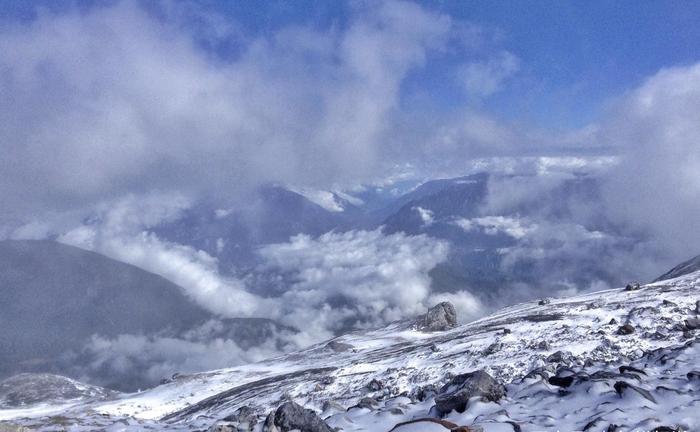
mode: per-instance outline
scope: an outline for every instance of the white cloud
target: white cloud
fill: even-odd
[[[598,136],[601,141],[618,147],[621,152],[621,163],[610,175],[604,185],[609,213],[618,221],[629,224],[649,234],[664,252],[667,266],[700,253],[700,235],[695,222],[700,211],[700,96],[700,64],[662,70],[618,101],[610,113]]]
[[[422,221],[424,226],[431,225],[434,221],[434,215],[432,211],[428,209],[423,208],[419,206],[415,207],[413,207],[412,210],[416,211],[420,217]]]
[[[411,236],[402,234],[384,235],[380,230],[370,231],[330,232],[316,238],[305,235],[294,236],[286,243],[262,246],[259,250],[260,264],[257,273],[277,276],[284,290],[264,294],[251,292],[245,281],[222,275],[218,270],[216,259],[204,252],[190,247],[163,240],[147,229],[159,219],[165,220],[179,213],[184,204],[173,196],[131,197],[106,204],[90,222],[69,230],[58,237],[59,241],[98,252],[165,277],[183,288],[188,296],[205,308],[222,317],[263,317],[298,328],[302,332],[294,336],[296,345],[303,345],[329,337],[338,331],[354,327],[380,326],[394,320],[418,315],[430,306],[431,282],[428,272],[447,257],[448,247],[446,243],[423,235]]]
[[[84,10],[39,13],[36,20],[0,28],[1,99],[0,168],[3,174],[0,193],[4,200],[2,217],[14,220],[49,210],[78,209],[128,193],[138,194],[158,190],[235,199],[261,183],[274,182],[311,187],[353,183],[379,173],[383,150],[399,101],[401,83],[410,71],[425,64],[427,54],[453,42],[460,28],[448,17],[411,3],[388,1],[354,8],[347,26],[340,28],[284,27],[257,38],[244,38],[233,25],[192,5],[166,7],[162,16],[152,16],[134,2],[125,1]],[[222,58],[197,43],[231,38],[241,47],[236,57]]]
[[[536,224],[524,223],[521,219],[513,217],[497,216],[485,216],[469,219],[461,218],[454,221],[455,224],[467,232],[477,229],[482,229],[487,235],[496,235],[502,233],[514,238],[519,239],[526,236],[529,232],[536,228]]]
[[[428,273],[434,266],[446,258],[448,250],[447,244],[424,236],[409,236],[402,234],[383,235],[380,230],[325,234],[316,239],[303,235],[294,236],[289,243],[266,246],[260,249],[260,254],[269,268],[293,274],[292,280],[280,297],[280,317],[285,317],[285,323],[301,325],[306,329],[313,328],[317,331],[339,330],[351,326],[378,326],[394,320],[417,315],[429,307],[430,281]]]
[[[462,66],[459,72],[459,78],[466,92],[470,95],[481,98],[491,95],[501,90],[506,80],[513,76],[520,69],[520,60],[510,52],[504,51],[496,55],[483,61],[467,63]]]

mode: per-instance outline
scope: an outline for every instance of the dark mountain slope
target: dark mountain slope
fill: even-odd
[[[175,331],[184,330],[212,316],[187,298],[181,288],[159,276],[89,251],[50,241],[0,241],[0,329],[0,378],[21,372],[54,371],[59,357],[68,350],[77,349],[94,334],[113,336],[124,334],[146,334],[168,329]]]

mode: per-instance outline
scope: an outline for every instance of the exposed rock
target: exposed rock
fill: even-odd
[[[686,318],[684,322],[686,329],[691,330],[695,330],[700,329],[700,319],[696,318]]]
[[[334,340],[332,340],[326,344],[326,347],[336,352],[344,352],[352,350],[354,348],[352,345]]]
[[[689,372],[688,372],[686,376],[687,376],[688,380],[700,380],[700,371],[691,371]]]
[[[700,300],[698,300],[697,302],[696,300],[695,312],[696,314],[700,314]]]
[[[563,363],[568,362],[571,360],[572,356],[570,352],[566,351],[558,351],[554,353],[547,357],[546,361],[550,363]]]
[[[624,365],[619,367],[620,374],[624,374],[628,372],[631,372],[639,374],[648,375],[643,370],[630,366]]]
[[[263,429],[264,432],[287,432],[297,430],[304,432],[334,432],[313,410],[303,408],[302,406],[290,401],[283,404],[272,414],[268,418],[265,423]]]
[[[625,325],[619,327],[617,331],[617,334],[622,335],[627,335],[631,334],[635,332],[635,330],[633,326],[629,324],[625,324]]]
[[[434,395],[437,394],[438,390],[434,384],[429,384],[424,386],[420,386],[412,390],[409,396],[412,400],[421,402]]]
[[[550,349],[550,345],[549,344],[546,340],[541,340],[537,345],[537,349],[546,351]]]
[[[627,284],[625,288],[626,291],[635,291],[640,289],[641,287],[639,283],[638,282],[634,282],[634,283]]]
[[[501,350],[502,348],[502,344],[497,342],[494,342],[486,348],[483,352],[483,356],[488,356],[493,354]]]
[[[243,406],[235,410],[233,414],[227,416],[223,419],[224,421],[234,423],[237,429],[231,429],[234,431],[244,431],[248,432],[253,431],[258,421],[258,419],[253,409],[247,406]],[[226,432],[226,429],[222,429],[221,432]]]
[[[429,309],[427,313],[418,320],[418,328],[423,331],[444,331],[457,327],[456,311],[453,305],[448,302],[442,302]]]
[[[381,380],[375,379],[373,379],[368,383],[367,388],[371,391],[378,391],[384,388],[384,384]]]
[[[625,392],[630,389],[635,391],[643,397],[651,402],[656,403],[656,401],[649,391],[646,390],[628,383],[624,381],[617,381],[614,385],[615,390],[621,398]]]
[[[538,305],[542,306],[547,305],[551,303],[551,301],[552,300],[545,298],[538,300]]]
[[[469,399],[476,396],[480,396],[484,400],[496,402],[506,395],[506,390],[504,386],[484,371],[478,369],[477,371],[456,376],[448,383],[443,386],[435,399],[436,407],[440,413],[446,414],[454,410],[462,413],[466,409]]]
[[[574,380],[574,376],[568,376],[564,377],[558,376],[554,376],[549,378],[548,382],[552,385],[565,388],[570,387]]]
[[[240,430],[237,426],[229,424],[215,424],[206,431],[209,432],[237,432]],[[0,429],[1,432],[3,430],[1,429]]]
[[[609,322],[608,324],[610,325],[614,325],[617,324],[617,320],[614,318],[612,318]]]
[[[665,299],[662,301],[662,305],[664,306],[668,306],[673,307],[677,306],[677,304],[669,300]]]
[[[445,431],[458,432],[475,432],[479,429],[469,428],[465,426],[460,426],[447,420],[432,418],[420,418],[396,424],[389,432],[415,431],[423,428],[427,428],[431,425],[438,425],[443,427]]]
[[[346,411],[345,407],[338,403],[334,401],[325,401],[323,404],[322,409],[323,413],[328,413],[333,411],[340,412],[344,412]]]
[[[370,397],[364,397],[359,400],[357,404],[347,409],[349,410],[355,408],[365,408],[370,410],[374,410],[378,405],[378,402],[374,399]]]

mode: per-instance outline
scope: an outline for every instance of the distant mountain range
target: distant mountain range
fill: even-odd
[[[370,431],[557,431],[564,430],[647,431],[663,432],[697,430],[700,425],[700,401],[696,396],[700,373],[698,362],[700,358],[700,272],[691,272],[679,277],[646,285],[635,285],[565,298],[547,298],[514,305],[471,323],[455,327],[453,309],[444,303],[417,318],[400,321],[379,329],[356,331],[274,359],[237,367],[178,376],[159,386],[141,393],[117,394],[60,377],[26,374],[0,383],[0,420],[17,431],[22,425],[37,430],[110,430],[225,431],[291,432]]]

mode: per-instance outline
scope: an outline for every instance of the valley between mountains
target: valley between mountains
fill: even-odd
[[[384,328],[350,333],[299,351],[257,363],[190,375],[177,375],[151,390],[128,394],[120,394],[52,375],[25,374],[0,382],[0,417],[4,430],[81,431],[101,430],[114,431],[162,430],[175,431],[402,431],[688,431],[700,429],[700,294],[700,272],[687,268],[689,272],[672,279],[564,298],[551,298],[515,305],[468,324],[456,326],[453,306],[441,303],[419,318],[396,322]]]

